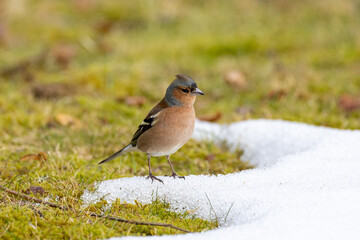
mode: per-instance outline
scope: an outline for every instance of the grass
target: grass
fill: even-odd
[[[339,103],[342,96],[347,95],[358,100],[360,89],[360,34],[358,30],[360,7],[356,0],[296,1],[215,1],[112,1],[77,0],[71,1],[6,0],[0,3],[0,184],[22,192],[33,186],[42,186],[46,191],[42,197],[52,202],[78,208],[82,205],[80,197],[84,190],[91,188],[95,181],[147,174],[146,157],[139,153],[130,154],[101,166],[97,162],[127,144],[137,126],[154,104],[162,98],[165,90],[175,74],[184,73],[191,75],[206,94],[196,100],[197,116],[221,114],[220,123],[259,118],[282,119],[339,128],[360,129],[360,110],[350,110]],[[37,206],[43,216],[39,215],[34,209],[0,191],[0,236],[5,239],[24,238],[42,238],[93,239],[127,235],[155,235],[180,233],[164,228],[132,226]],[[192,140],[171,157],[179,174],[224,174],[253,167],[241,160],[241,153],[231,153],[224,147]],[[169,210],[168,203],[156,202],[149,205],[116,203],[108,212],[114,215],[135,220],[167,222],[194,231],[202,231],[216,227],[216,223],[198,219],[188,214],[177,214]],[[245,78],[248,87],[237,89],[226,84],[223,76],[231,70],[240,70]],[[169,174],[170,170],[165,158],[154,159],[152,164],[156,175]],[[145,101],[138,105],[130,105],[121,100],[129,96],[145,96]],[[29,58],[30,63],[10,72],[5,70]],[[45,151],[46,159],[21,157]],[[102,211],[104,204],[90,206],[93,211]],[[33,58],[45,51],[40,62]],[[62,227],[54,229],[54,225]]]

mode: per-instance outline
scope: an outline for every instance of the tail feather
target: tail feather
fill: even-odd
[[[119,151],[115,153],[109,157],[104,160],[98,163],[101,164],[102,164],[112,160],[116,158],[117,158],[117,157],[129,152],[134,151],[135,148],[130,144],[128,145]]]

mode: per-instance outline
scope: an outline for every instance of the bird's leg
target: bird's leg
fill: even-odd
[[[182,176],[177,175],[177,174],[174,170],[174,169],[170,160],[170,155],[166,155],[167,160],[170,166],[172,171],[172,175],[171,175],[174,179],[176,177],[186,179],[184,178],[186,177]]]
[[[162,180],[156,177],[152,174],[150,160],[151,157],[148,153],[147,156],[148,162],[149,172],[149,176],[146,178],[150,178],[152,181],[153,183],[154,179],[164,184]]]

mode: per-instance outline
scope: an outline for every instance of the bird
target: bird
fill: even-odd
[[[165,156],[171,168],[173,178],[186,178],[183,176],[179,176],[175,171],[170,160],[170,155],[179,150],[190,138],[194,130],[195,120],[195,113],[194,104],[197,96],[205,94],[198,87],[196,83],[190,76],[183,74],[177,74],[175,78],[168,87],[163,98],[147,115],[134,134],[129,144],[124,147],[99,163],[102,164],[110,161],[120,156],[130,152],[136,151],[145,152],[148,162],[149,174],[147,177],[153,181],[156,180],[162,183],[164,182],[152,174],[151,165],[150,161],[151,157],[158,157]]]

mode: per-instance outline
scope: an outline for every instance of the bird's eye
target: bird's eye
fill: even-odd
[[[180,89],[185,93],[189,93],[189,90],[187,89]]]

